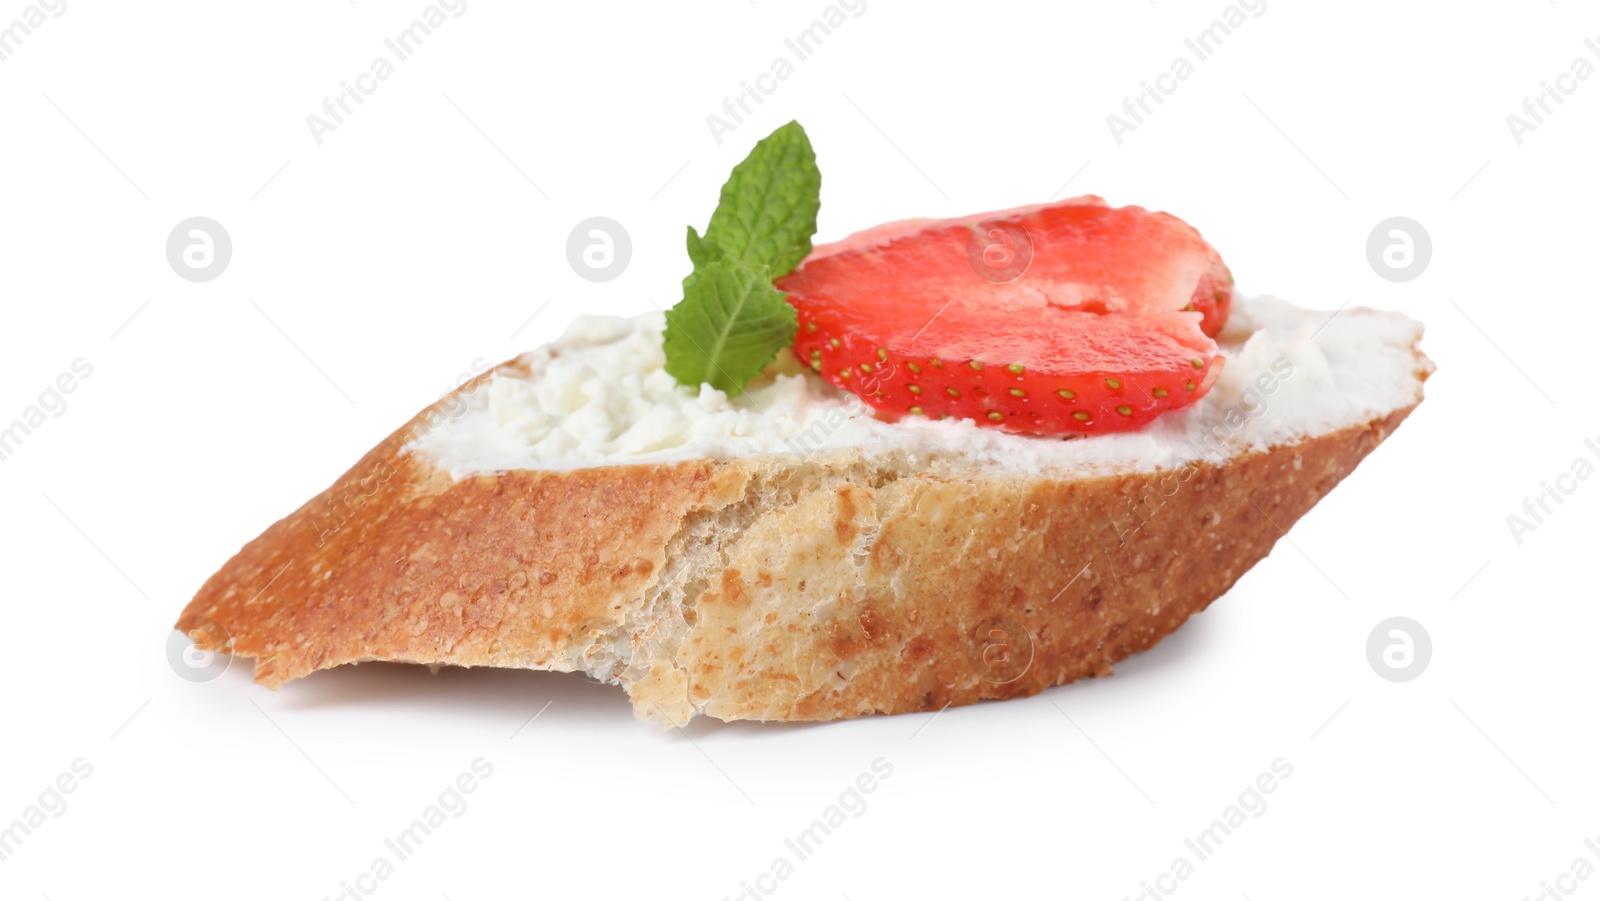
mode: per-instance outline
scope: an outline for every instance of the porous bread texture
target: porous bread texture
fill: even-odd
[[[705,679],[726,669],[720,661],[743,657],[750,666],[762,666],[749,645],[769,628],[789,629],[795,620],[830,621],[832,606],[863,591],[860,569],[879,529],[843,515],[860,493],[877,491],[911,472],[903,455],[873,461],[858,454],[837,454],[821,460],[760,460],[746,470],[740,495],[725,505],[690,512],[665,548],[666,567],[635,615],[605,636],[610,647],[589,646],[600,653],[587,661],[583,671],[627,685],[640,717],[679,725],[697,713],[714,712],[717,706]],[[747,575],[738,565],[750,565],[752,549],[789,560],[784,573],[777,575],[758,565]],[[708,649],[702,634],[719,628],[730,637]],[[698,658],[700,677],[679,658],[686,653]],[[795,595],[816,598],[814,605],[784,602]],[[748,608],[746,616],[727,617],[728,609]],[[794,592],[786,597],[778,590],[785,582]],[[830,597],[821,589],[826,583],[835,586]],[[638,643],[634,637],[647,634],[652,640]],[[784,719],[782,715],[737,718]]]
[[[682,584],[682,631],[645,656],[649,672],[636,668],[623,679],[641,715],[673,724],[700,712],[723,719],[806,720],[913,711],[1025,695],[1084,676],[1108,673],[1114,661],[1150,646],[1223,593],[1404,417],[1403,411],[1382,421],[1218,465],[1200,464],[1186,471],[1079,479],[931,478],[920,472],[836,462],[815,469],[777,468],[753,474],[742,499],[687,529]]]
[[[1023,695],[1108,670],[1113,662],[1153,644],[1221,594],[1412,411],[1415,402],[1351,427],[1177,469],[1095,476],[999,474],[950,457],[910,467],[903,458],[860,450],[810,459],[792,455],[477,475],[458,480],[403,448],[456,400],[446,397],[372,450],[337,483],[249,543],[202,587],[176,624],[202,647],[256,658],[256,680],[272,687],[325,668],[367,660],[578,671],[625,687],[639,716],[667,726],[704,714],[726,720],[827,720],[869,713],[900,713]],[[1417,353],[1416,401],[1431,365]]]

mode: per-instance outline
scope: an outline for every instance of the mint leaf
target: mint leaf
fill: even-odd
[[[743,393],[748,382],[775,358],[778,351],[792,343],[797,327],[797,312],[772,285],[772,271],[765,265],[753,265],[736,258],[713,259],[684,280],[684,299],[667,312],[664,345],[667,371],[682,384],[695,387],[705,382],[733,397]]]
[[[692,226],[688,226],[687,243],[687,251],[692,263],[696,267],[700,267],[714,257],[714,251]]]
[[[681,384],[695,388],[706,382],[735,398],[796,337],[797,313],[772,284],[773,278],[787,274],[811,251],[811,237],[815,233],[821,178],[810,143],[801,125],[792,121],[765,138],[734,169],[721,191],[720,201],[703,236],[691,226],[687,229],[686,248],[694,269],[683,281],[683,299],[668,312],[663,342],[667,371]]]
[[[775,277],[789,273],[810,251],[820,204],[821,177],[809,139],[800,124],[793,120],[757,143],[746,159],[736,166],[721,190],[719,204],[710,221],[704,239],[723,255],[770,266]]]

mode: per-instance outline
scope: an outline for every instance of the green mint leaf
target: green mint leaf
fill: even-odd
[[[795,338],[797,313],[771,279],[789,273],[810,251],[818,214],[821,178],[809,140],[800,124],[792,121],[765,138],[734,169],[722,189],[719,203],[703,236],[691,226],[687,230],[686,247],[694,269],[683,282],[683,299],[666,313],[667,322],[663,340],[667,371],[681,384],[695,388],[706,382],[735,398]]]
[[[704,239],[722,255],[769,266],[775,278],[787,274],[810,252],[820,203],[821,177],[809,139],[798,122],[791,121],[757,143],[747,158],[736,166],[721,190],[719,204],[710,221]]]
[[[736,258],[725,257],[709,261],[684,280],[684,299],[667,312],[664,345],[667,371],[681,384],[696,387],[705,382],[733,397],[743,393],[748,382],[772,362],[779,350],[791,344],[797,329],[797,312],[772,285],[772,271],[767,265],[755,265]]]
[[[687,243],[687,251],[693,265],[697,268],[710,261],[715,255],[714,251],[692,226],[688,226]]]

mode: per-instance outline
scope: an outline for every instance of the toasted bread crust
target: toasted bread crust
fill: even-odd
[[[678,725],[700,712],[727,720],[826,720],[863,714],[917,711],[1030,694],[1089,675],[1155,643],[1214,600],[1269,551],[1277,539],[1401,423],[1414,404],[1366,424],[1186,469],[1097,477],[938,476],[888,464],[767,458],[503,473],[456,480],[401,448],[441,415],[441,401],[374,448],[334,485],[249,543],[201,587],[176,624],[200,645],[256,659],[256,680],[272,687],[324,668],[368,660],[581,671],[624,685],[641,717]]]
[[[1149,647],[1218,597],[1270,550],[1282,533],[1357,465],[1409,412],[1408,408],[1374,423],[1226,462],[1174,472],[1065,481],[992,479],[953,481],[911,476],[878,486],[855,485],[803,495],[795,504],[763,512],[726,553],[728,563],[695,604],[695,622],[675,661],[687,674],[691,708],[723,719],[824,720],[867,713],[899,713],[1026,695],[1085,676],[1108,673],[1113,662]],[[653,704],[671,716],[676,683],[631,685],[635,704]]]

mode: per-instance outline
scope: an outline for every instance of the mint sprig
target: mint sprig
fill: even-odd
[[[810,252],[820,203],[821,177],[809,139],[798,122],[791,121],[760,141],[745,160],[735,167],[721,190],[718,206],[712,216],[704,239],[724,255],[770,265],[775,277],[788,273]]]
[[[792,341],[798,324],[795,310],[771,281],[789,272],[810,252],[820,203],[821,178],[808,137],[799,123],[791,121],[760,141],[734,169],[722,189],[718,205],[703,236],[690,226],[687,233],[687,250],[694,269],[683,281],[683,299],[668,312],[664,344],[667,372],[691,388],[706,382],[734,398]]]
[[[733,397],[743,392],[749,380],[774,359],[777,351],[793,342],[797,324],[794,308],[785,301],[783,293],[774,288],[768,266],[753,266],[737,259],[725,258],[710,261],[684,280],[684,300],[668,312],[668,327],[664,340],[668,371],[683,384],[697,386],[705,382]]]

